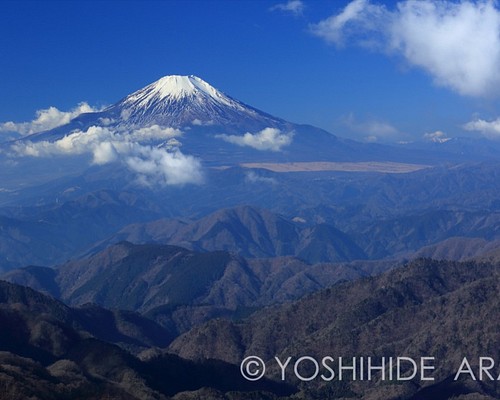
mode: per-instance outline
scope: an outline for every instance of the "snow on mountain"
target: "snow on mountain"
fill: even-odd
[[[284,125],[284,121],[266,114],[227,96],[196,76],[185,76],[173,75],[164,77],[140,90],[131,94],[116,104],[108,108],[105,112],[111,114],[114,119],[121,120],[122,123],[142,125],[155,124],[176,127],[180,127],[192,125],[259,125],[260,129],[270,126],[274,127]]]
[[[203,181],[203,166],[239,165],[245,163],[272,162],[365,161],[428,162],[428,155],[379,145],[362,144],[351,140],[339,138],[321,129],[306,125],[294,124],[267,114],[226,95],[196,76],[166,76],[127,96],[115,104],[101,111],[81,114],[65,125],[24,137],[11,145],[9,151],[18,156],[42,158],[57,156],[91,155],[90,164],[102,165],[118,161],[137,174],[148,185],[158,182],[165,184],[199,183]]]
[[[203,182],[204,178],[202,161],[209,163],[239,162],[243,159],[255,161],[255,157],[250,152],[280,152],[282,147],[289,147],[292,140],[294,125],[253,108],[222,93],[198,77],[173,75],[165,77],[127,96],[117,103],[101,111],[82,113],[63,125],[27,136],[5,145],[6,152],[15,157],[25,157],[47,159],[57,156],[70,156],[76,160],[79,156],[90,157],[89,164],[100,165],[119,162],[137,175],[137,180],[146,185],[172,185]]]
[[[115,104],[101,111],[82,113],[64,125],[23,137],[17,141],[4,144],[5,152],[14,151],[17,155],[43,157],[55,154],[83,154],[91,152],[93,163],[102,164],[118,159],[124,154],[145,152],[141,145],[169,150],[182,149],[183,153],[192,155],[212,164],[228,164],[262,161],[285,162],[298,161],[385,161],[425,163],[434,163],[436,159],[467,159],[470,149],[442,152],[452,147],[454,140],[445,140],[439,131],[430,135],[439,139],[440,149],[427,148],[431,143],[415,147],[416,151],[409,148],[371,145],[337,137],[321,129],[306,125],[298,125],[273,116],[247,105],[221,92],[200,78],[192,75],[188,76],[172,75],[166,76],[127,96]],[[482,159],[485,154],[489,159],[491,154],[480,149],[473,159]]]
[[[150,108],[151,103],[158,101],[164,101],[168,104],[186,97],[196,98],[198,101],[204,98],[210,97],[214,100],[227,106],[243,109],[239,103],[229,98],[201,79],[195,76],[183,76],[173,75],[164,77],[142,89],[128,96],[123,102],[125,105],[129,105],[133,107],[146,108]]]
[[[189,76],[172,75],[166,76],[131,94],[115,104],[101,111],[84,113],[71,120],[69,123],[50,130],[36,133],[24,138],[32,142],[60,140],[65,136],[77,130],[85,131],[92,127],[105,127],[122,131],[155,126],[177,128],[182,130],[202,127],[219,133],[242,134],[249,132],[257,132],[267,128],[274,128],[282,130],[292,130],[293,124],[265,113],[234,99],[219,91],[203,80],[193,75]]]

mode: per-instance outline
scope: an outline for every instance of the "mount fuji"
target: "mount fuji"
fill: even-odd
[[[172,75],[166,76],[127,96],[115,104],[99,112],[85,113],[78,116],[65,125],[47,131],[35,133],[25,139],[32,141],[56,140],[77,129],[85,130],[92,126],[102,126],[126,129],[136,129],[155,125],[163,127],[169,127],[181,129],[190,129],[198,127],[210,128],[210,130],[226,133],[230,132],[239,133],[243,131],[260,130],[267,128],[292,129],[293,124],[272,116],[234,99],[219,91],[200,78],[192,75],[188,76]]]
[[[130,124],[145,125],[156,124],[175,127],[185,127],[191,125],[206,125],[231,126],[239,128],[257,129],[267,127],[284,127],[288,125],[285,121],[264,113],[226,95],[222,93],[201,79],[195,76],[181,76],[173,75],[164,77],[140,90],[133,93],[115,105],[104,111],[112,117]]]
[[[97,128],[111,133],[138,142],[146,141],[155,146],[163,147],[182,146],[182,152],[196,157],[211,165],[230,165],[260,162],[375,161],[418,162],[427,161],[428,157],[418,152],[408,153],[394,147],[363,143],[338,137],[324,130],[312,126],[292,123],[258,110],[221,92],[200,78],[192,75],[188,76],[172,75],[166,76],[127,96],[115,104],[101,111],[81,114],[67,124],[45,131],[36,133],[21,139],[18,143],[54,143],[74,134],[87,135],[95,134]]]
[[[241,133],[241,130],[254,130],[268,127],[285,129],[290,128],[292,124],[258,110],[230,97],[219,91],[198,77],[192,75],[188,76],[171,75],[166,76],[127,96],[115,104],[108,107],[100,112],[86,113],[79,115],[68,124],[48,131],[36,133],[27,138],[32,141],[49,140],[56,140],[75,129],[85,130],[92,126],[101,126],[127,128],[133,129],[155,125],[182,129],[201,126],[222,128],[225,132],[232,131]]]

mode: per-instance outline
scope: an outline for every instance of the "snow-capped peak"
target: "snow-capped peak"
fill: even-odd
[[[121,125],[147,126],[153,124],[172,127],[197,126],[245,126],[249,128],[274,127],[283,125],[284,121],[274,118],[224,94],[200,78],[192,75],[188,76],[170,75],[162,78],[131,94],[118,103],[105,110],[109,116]]]
[[[215,98],[221,97],[221,94],[213,87],[198,77],[192,75],[188,76],[170,75],[162,78],[150,85],[149,86],[152,90],[160,94],[162,98],[169,97],[167,96],[180,97],[194,95],[199,91],[201,91]]]
[[[137,107],[146,107],[150,106],[152,102],[163,101],[171,102],[181,100],[185,98],[210,98],[226,106],[235,107],[240,109],[241,107],[238,103],[222,93],[200,78],[193,75],[188,76],[174,75],[170,75],[164,77],[140,90],[129,95],[124,102],[126,104],[133,104]]]
[[[135,130],[155,126],[166,128],[208,130],[220,132],[240,133],[250,131],[256,132],[269,127],[283,129],[287,129],[290,124],[247,105],[222,93],[203,80],[193,75],[188,76],[172,75],[166,76],[127,96],[117,103],[99,112],[82,114],[72,120],[66,125],[39,134],[29,140],[44,140],[48,138],[52,140],[73,130],[85,130],[92,126],[99,126],[111,129],[118,128],[122,130],[131,129]]]

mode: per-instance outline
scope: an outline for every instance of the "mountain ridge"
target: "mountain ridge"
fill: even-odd
[[[167,75],[130,94],[101,111],[81,114],[64,125],[19,139],[17,143],[55,142],[76,132],[88,134],[91,127],[98,127],[117,135],[132,135],[136,141],[141,138],[133,133],[145,128],[163,129],[168,128],[181,130],[175,136],[175,146],[182,145],[182,150],[211,163],[222,164],[227,161],[233,164],[244,162],[273,161],[287,162],[292,161],[378,161],[411,162],[419,164],[436,164],[450,159],[459,160],[468,159],[464,154],[439,154],[416,148],[411,149],[374,143],[364,143],[337,136],[325,130],[304,124],[293,123],[254,108],[219,91],[208,83],[195,76]],[[166,141],[159,139],[149,143],[156,145],[166,145]]]
[[[224,94],[200,78],[193,75],[188,76],[168,75],[127,96],[116,104],[104,110],[116,114],[115,108],[120,111],[120,116],[128,123],[143,125],[148,123],[156,116],[161,116],[161,119],[154,119],[154,123],[166,122],[168,126],[203,125],[220,125],[231,123],[231,119],[241,119],[252,118],[261,119],[271,126],[283,125],[284,121],[270,116]],[[150,112],[153,118],[146,116]]]
[[[17,284],[26,285],[55,297],[73,306],[82,306],[89,303],[95,303],[101,307],[139,312],[161,324],[171,332],[184,332],[192,327],[215,317],[231,318],[266,305],[285,302],[315,291],[342,280],[349,280],[377,273],[391,268],[395,261],[309,264],[295,257],[285,257],[265,259],[246,259],[224,251],[206,252],[202,253],[190,251],[177,246],[153,244],[134,245],[128,242],[120,242],[86,258],[67,262],[54,268],[32,266],[10,271],[0,277],[5,280]]]
[[[327,262],[343,262],[367,258],[362,249],[345,233],[328,224],[305,225],[266,210],[246,205],[217,210],[217,211],[194,221],[183,219],[162,219],[142,224],[140,223],[127,226],[112,237],[98,244],[87,252],[87,255],[123,240],[135,243],[159,243],[176,245],[195,251],[208,251],[223,250],[233,252],[245,257],[256,257],[295,256],[310,263]]]
[[[128,95],[114,104],[100,111],[80,114],[66,124],[53,129],[32,134],[22,139],[37,142],[46,140],[51,141],[57,140],[76,130],[85,131],[92,126],[99,126],[111,129],[127,129],[132,130],[144,127],[156,126],[198,130],[220,132],[222,127],[227,131],[242,133],[246,130],[257,131],[267,128],[276,128],[284,130],[292,130],[294,125],[282,119],[273,116],[243,103],[226,95],[196,76],[167,75]]]
[[[91,400],[111,398],[125,400],[167,400],[172,398],[176,393],[211,388],[222,391],[255,391],[255,385],[249,385],[234,366],[219,361],[196,363],[171,355],[160,355],[140,358],[125,350],[123,344],[115,345],[112,339],[114,318],[121,312],[106,310],[100,310],[93,305],[82,309],[73,309],[47,296],[28,288],[0,281],[0,320],[2,327],[0,334],[0,398],[9,400],[40,399],[74,399]],[[284,395],[295,392],[291,386],[265,380],[256,389]],[[150,340],[153,336],[152,322],[137,315],[127,321],[129,332],[139,320],[145,321]],[[147,349],[165,345],[165,330],[157,327],[157,340],[146,344]],[[126,336],[126,328],[121,333],[131,340],[134,335]]]
[[[484,380],[480,383],[464,380],[452,382],[463,356],[468,356],[476,369],[479,357],[487,354],[497,360],[498,355],[498,334],[499,324],[496,316],[499,305],[500,270],[498,265],[474,262],[452,262],[420,259],[380,275],[337,284],[293,302],[263,309],[240,321],[214,320],[199,326],[179,337],[169,346],[169,351],[189,359],[219,359],[238,364],[248,355],[260,356],[268,365],[273,365],[265,376],[280,379],[281,371],[273,360],[276,355],[283,361],[289,356],[295,359],[305,354],[319,360],[328,354],[333,357],[370,356],[379,359],[383,356],[436,357],[435,384],[424,382],[393,382],[389,385],[377,379],[363,384],[354,381],[345,383],[334,380],[326,384],[314,381],[305,389],[304,398],[338,398],[335,389],[343,392],[341,398],[386,399],[450,399],[461,394],[481,394],[493,399],[498,397],[499,389],[493,380]],[[426,398],[423,393],[434,390],[434,395]],[[225,347],[218,346],[221,337]]]

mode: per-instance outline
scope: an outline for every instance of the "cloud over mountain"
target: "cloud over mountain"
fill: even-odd
[[[462,95],[475,96],[486,96],[495,95],[500,87],[500,12],[493,1],[468,1],[454,2],[450,1],[410,0],[398,2],[395,10],[367,0],[354,0],[339,13],[311,26],[312,33],[337,46],[355,44],[377,51],[400,56],[409,64],[423,70],[429,74],[437,85],[449,88]]]
[[[500,138],[500,117],[495,120],[489,121],[479,118],[469,122],[464,125],[464,129],[468,131],[474,131],[479,132],[484,135],[490,138]]]
[[[58,155],[71,155],[92,154],[92,164],[102,165],[119,160],[130,170],[138,174],[138,180],[142,183],[148,185],[158,184],[167,185],[173,185],[189,183],[200,183],[203,179],[202,167],[200,161],[194,157],[182,153],[179,149],[180,142],[175,138],[181,136],[182,132],[178,129],[154,125],[131,130],[98,126],[92,126],[85,131],[76,131],[58,140],[52,142],[47,140],[35,142],[23,141],[16,142],[12,147],[14,154],[18,156],[47,157]],[[161,142],[160,146],[153,144]]]
[[[292,142],[293,136],[293,132],[286,133],[282,133],[280,129],[268,127],[254,134],[248,132],[241,136],[239,135],[233,135],[221,134],[216,136],[216,137],[233,144],[244,147],[251,147],[258,150],[279,151],[284,147],[290,145]]]
[[[452,139],[450,138],[449,138],[445,132],[438,130],[436,130],[438,131],[425,133],[423,136],[424,140],[436,143],[444,143]]]
[[[401,132],[394,126],[391,123],[381,120],[374,119],[362,120],[357,119],[353,112],[340,119],[340,123],[355,134],[367,142],[388,141],[396,141],[404,139],[406,135]]]
[[[95,112],[99,110],[82,101],[74,108],[69,111],[62,111],[52,106],[46,109],[38,110],[36,113],[36,117],[33,121],[16,123],[12,121],[0,123],[0,132],[16,132],[24,136],[54,128],[66,124],[79,115],[86,113]]]

